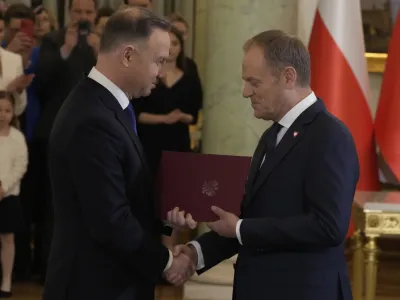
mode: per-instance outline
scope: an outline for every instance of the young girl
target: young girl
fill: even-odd
[[[26,171],[28,160],[28,152],[24,136],[17,128],[17,120],[14,113],[14,108],[15,102],[12,94],[4,91],[0,91],[0,232],[1,252],[2,280],[0,290],[0,298],[9,298],[12,296],[11,291],[11,284],[15,250],[14,241],[14,234],[22,225],[23,220],[22,216],[22,212],[18,195],[20,191],[20,182]]]

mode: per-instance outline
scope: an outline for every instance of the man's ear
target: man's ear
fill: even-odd
[[[133,59],[133,57],[136,53],[136,47],[132,45],[129,45],[125,46],[122,52],[122,60],[125,67],[129,67],[128,66]]]

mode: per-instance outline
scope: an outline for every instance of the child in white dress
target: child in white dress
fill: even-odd
[[[17,128],[17,121],[14,110],[15,102],[12,94],[4,91],[0,91],[0,232],[1,252],[2,280],[0,290],[0,298],[11,298],[11,288],[12,272],[15,253],[14,238],[14,234],[23,224],[22,211],[19,198],[20,188],[20,183],[26,171],[28,162],[28,151],[24,136]]]

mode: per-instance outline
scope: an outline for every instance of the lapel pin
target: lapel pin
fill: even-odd
[[[297,137],[299,133],[296,131],[293,132],[293,137]]]

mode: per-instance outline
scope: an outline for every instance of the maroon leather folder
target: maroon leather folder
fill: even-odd
[[[167,212],[177,207],[192,215],[195,220],[201,222],[207,222],[219,219],[211,210],[211,206],[215,205],[225,210],[240,215],[240,206],[244,193],[244,189],[251,161],[250,157],[220,155],[211,155],[191,153],[163,152],[158,178],[157,190],[161,219],[166,220],[167,216]]]

